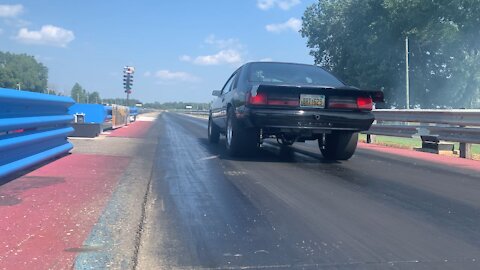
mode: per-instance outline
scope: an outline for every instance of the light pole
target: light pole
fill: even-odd
[[[410,102],[409,98],[410,92],[409,69],[409,41],[408,36],[406,36],[405,43],[405,48],[406,66],[406,109],[410,109]]]

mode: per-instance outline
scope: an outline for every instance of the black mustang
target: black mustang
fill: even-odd
[[[356,149],[359,131],[368,130],[375,118],[371,112],[374,102],[383,102],[383,93],[379,91],[367,91],[348,86],[323,69],[317,66],[300,64],[269,62],[255,62],[245,64],[233,73],[227,81],[221,91],[213,91],[213,95],[218,97],[213,103],[209,114],[208,135],[210,143],[218,143],[220,134],[226,134],[226,147],[229,154],[235,156],[250,153],[266,138],[275,137],[280,144],[287,145],[308,140],[317,140],[322,154],[326,159],[339,160],[347,160],[352,156]]]

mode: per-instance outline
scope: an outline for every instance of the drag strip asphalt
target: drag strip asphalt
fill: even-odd
[[[315,143],[296,144],[292,147],[281,147],[268,142],[251,158],[232,159],[225,153],[223,137],[218,145],[209,144],[206,137],[207,127],[206,120],[173,113],[163,113],[158,121],[160,131],[157,152],[138,257],[137,269],[407,269],[478,269],[480,256],[480,176],[473,163],[467,166],[452,166],[429,160],[430,156],[397,154],[373,147],[361,145],[352,159],[344,162],[324,161]]]

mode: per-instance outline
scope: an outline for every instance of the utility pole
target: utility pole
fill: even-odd
[[[410,90],[409,69],[409,40],[407,35],[405,41],[405,46],[406,52],[405,50],[406,64],[406,109],[410,109],[410,99],[409,94],[410,96]]]

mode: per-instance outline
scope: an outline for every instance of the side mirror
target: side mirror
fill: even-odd
[[[221,91],[219,90],[214,90],[212,93],[213,96],[219,97],[221,95]]]

